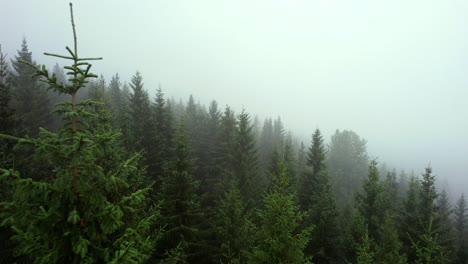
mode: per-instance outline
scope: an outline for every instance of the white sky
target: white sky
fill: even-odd
[[[105,60],[95,63],[94,72],[104,74],[107,80],[118,71],[123,80],[129,80],[136,70],[140,70],[152,98],[160,82],[166,95],[187,98],[191,93],[204,104],[215,98],[222,106],[227,104],[239,110],[244,106],[248,111],[261,117],[281,115],[287,127],[308,140],[315,127],[321,128],[328,139],[335,129],[350,129],[367,139],[370,155],[399,168],[413,169],[419,174],[430,161],[437,175],[449,179],[451,189],[459,192],[466,188],[468,157],[468,2],[463,0],[398,0],[386,1],[364,0],[264,0],[238,0],[234,1],[214,0],[166,0],[140,1],[81,0],[74,3],[80,50],[83,56],[102,56]],[[0,0],[0,43],[4,52],[11,56],[16,54],[25,35],[36,62],[53,65],[57,59],[43,56],[43,52],[65,53],[64,45],[71,45],[72,39],[67,0]]]

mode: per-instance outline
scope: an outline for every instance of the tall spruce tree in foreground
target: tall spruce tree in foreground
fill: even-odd
[[[266,195],[264,199],[264,208],[257,211],[260,226],[256,236],[257,246],[254,247],[249,263],[309,263],[310,260],[304,254],[304,250],[309,240],[310,233],[313,227],[300,228],[300,224],[304,219],[305,214],[301,211],[296,203],[296,195],[290,191],[291,178],[287,173],[287,169],[283,160],[279,160],[279,174],[275,176],[276,181],[273,187]]]
[[[50,179],[40,181],[32,180],[30,175],[21,176],[13,170],[0,169],[2,184],[9,181],[13,186],[13,196],[11,200],[1,203],[1,212],[2,224],[10,226],[15,234],[12,238],[18,243],[17,254],[27,255],[36,263],[142,263],[147,259],[154,245],[150,237],[149,227],[156,215],[144,211],[147,203],[146,194],[148,189],[139,189],[144,172],[138,168],[138,155],[125,158],[117,154],[119,134],[111,130],[97,130],[90,126],[95,115],[92,111],[97,103],[92,101],[76,102],[76,93],[87,83],[88,79],[97,76],[89,72],[91,65],[87,61],[93,58],[78,58],[76,34],[71,3],[70,5],[71,17],[74,39],[74,49],[66,48],[70,54],[66,56],[51,54],[46,55],[72,60],[72,65],[66,68],[71,78],[71,82],[66,84],[58,82],[55,75],[50,75],[44,65],[40,68],[31,63],[28,64],[36,69],[36,74],[55,91],[71,96],[71,101],[60,104],[57,109],[65,124],[57,134],[42,129],[39,138],[17,138],[5,135],[0,137],[16,140],[20,144],[33,145],[37,155],[47,157],[54,168],[50,173]]]

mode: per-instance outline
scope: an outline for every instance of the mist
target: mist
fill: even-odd
[[[243,108],[260,118],[281,116],[286,127],[307,144],[315,128],[322,129],[326,143],[336,129],[349,129],[354,131],[367,140],[369,155],[390,167],[420,173],[426,165],[431,164],[440,181],[448,183],[448,191],[459,193],[465,191],[468,141],[468,107],[466,100],[468,93],[468,23],[467,19],[468,5],[465,1],[316,1],[177,1],[80,1],[76,3],[75,12],[81,54],[87,56],[101,55],[104,60],[93,65],[95,72],[102,73],[107,80],[117,72],[127,83],[137,69],[144,77],[145,86],[152,99],[160,84],[168,97],[187,99],[191,93],[205,106],[214,98],[223,106],[230,105],[237,113]],[[25,36],[36,62],[53,66],[56,60],[44,56],[43,52],[59,52],[72,41],[69,28],[68,3],[61,1],[18,1],[3,1],[0,19],[0,31],[2,50],[12,59]]]

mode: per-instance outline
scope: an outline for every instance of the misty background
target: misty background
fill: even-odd
[[[222,106],[226,104],[239,111],[243,108],[261,118],[280,116],[286,127],[309,144],[310,136],[315,128],[321,128],[327,143],[335,129],[350,129],[366,139],[369,155],[390,167],[412,171],[419,175],[430,162],[441,183],[453,197],[465,189],[468,141],[468,106],[466,102],[468,94],[468,3],[464,1],[366,1],[362,0],[284,1],[99,1],[75,1],[74,9],[81,56],[102,56],[105,60],[94,63],[94,72],[103,74],[107,80],[118,71],[122,80],[128,81],[137,69],[144,75],[145,86],[152,99],[160,84],[168,97],[187,99],[189,94],[202,99],[201,103],[207,105],[211,99],[216,99]],[[58,0],[40,1],[1,1],[0,30],[2,49],[11,59],[20,47],[22,39],[26,37],[34,60],[51,67],[58,60],[43,55],[43,52],[63,53],[65,44],[72,46],[67,1]]]

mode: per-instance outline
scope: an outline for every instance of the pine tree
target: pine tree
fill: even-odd
[[[435,210],[434,209],[436,200],[438,196],[435,186],[435,179],[436,181],[435,175],[432,174],[432,168],[429,166],[425,168],[425,172],[422,176],[420,183],[421,188],[420,191],[420,199],[418,209],[420,220],[422,227],[421,232],[428,224],[430,219],[433,219]]]
[[[397,225],[395,218],[387,215],[380,229],[380,242],[377,247],[376,254],[376,263],[385,264],[407,264],[407,259],[406,255],[402,251],[402,244],[399,239]]]
[[[272,158],[272,156],[275,146],[273,140],[273,123],[271,119],[265,119],[262,130],[259,143],[259,152],[261,168],[261,172],[265,172],[269,169]]]
[[[455,241],[456,255],[456,259],[455,263],[459,264],[463,264],[467,263],[468,259],[467,235],[467,230],[466,226],[468,221],[468,209],[464,194],[462,194],[459,199],[458,199],[454,210],[455,220],[456,239]]]
[[[112,111],[114,115],[114,116],[118,116],[122,101],[121,88],[120,90],[121,85],[120,78],[118,73],[116,73],[111,79],[109,85],[109,91],[110,103]]]
[[[37,82],[37,77],[31,78],[35,72],[33,68],[22,62],[25,62],[37,66],[32,59],[32,53],[29,51],[26,39],[23,39],[22,46],[14,60],[12,60],[12,64],[14,71],[11,75],[11,83],[13,90],[13,105],[16,111],[18,123],[19,134],[24,135],[34,136],[38,135],[40,127],[47,128],[51,121],[50,114],[51,112],[49,99],[46,91],[43,86]]]
[[[432,229],[432,225],[433,221],[431,217],[427,223],[427,226],[424,226],[424,233],[421,234],[417,242],[413,242],[413,247],[416,253],[416,264],[445,264],[449,262],[444,249],[438,242],[438,236],[436,232]]]
[[[334,135],[332,135],[327,155],[328,159],[328,169],[331,180],[332,178],[334,192],[336,193],[337,199],[337,204],[340,209],[352,205],[354,193],[358,191],[361,185],[361,181],[368,173],[368,159],[366,147],[366,141],[362,138],[358,136],[355,132],[346,130],[341,131],[337,130]]]
[[[255,204],[262,191],[262,187],[261,186],[262,182],[259,178],[258,167],[258,159],[255,138],[252,131],[253,127],[250,123],[250,116],[243,110],[238,116],[238,124],[235,135],[234,152],[233,160],[234,164],[234,177],[239,183],[239,188],[243,198],[250,203]]]
[[[452,262],[455,258],[454,251],[454,245],[455,235],[453,231],[452,213],[453,211],[447,194],[445,190],[443,190],[438,197],[436,201],[435,208],[435,214],[434,218],[433,227],[434,231],[438,234],[438,240],[440,245],[444,248],[446,256]]]
[[[297,188],[298,190],[301,188],[302,178],[305,173],[306,173],[307,169],[307,164],[306,151],[305,146],[303,142],[301,142],[298,152],[297,157],[296,171],[299,179],[296,183],[297,183]],[[299,198],[300,197],[300,193],[298,193]]]
[[[205,170],[207,174],[204,183],[201,187],[202,193],[205,195],[204,200],[204,205],[209,209],[214,206],[214,202],[222,192],[216,192],[216,189],[220,187],[220,178],[222,171],[218,164],[219,156],[218,150],[221,143],[220,135],[221,119],[221,112],[219,111],[217,102],[213,100],[210,104],[209,110],[209,114],[207,126],[207,131],[210,133],[207,135],[208,147],[208,159],[207,166]]]
[[[217,203],[215,218],[216,234],[218,243],[219,253],[217,254],[215,262],[228,263],[244,263],[247,261],[248,251],[253,245],[251,235],[254,231],[254,227],[251,219],[251,215],[243,198],[237,186],[237,181],[232,181],[229,189]]]
[[[0,133],[13,134],[15,128],[14,111],[11,104],[11,89],[7,79],[8,79],[8,72],[6,59],[6,55],[2,53],[0,45]],[[6,165],[7,161],[11,159],[10,155],[12,150],[12,144],[1,139],[0,140],[0,165]]]
[[[1,169],[2,180],[11,182],[14,187],[12,200],[2,203],[1,216],[4,224],[9,225],[15,233],[13,239],[18,242],[17,253],[27,255],[37,263],[140,263],[145,261],[154,245],[149,233],[149,227],[155,216],[152,212],[145,211],[147,202],[146,195],[149,189],[139,189],[143,172],[138,166],[138,154],[125,159],[118,154],[118,134],[113,131],[98,132],[88,126],[95,116],[91,111],[97,103],[92,101],[76,102],[76,94],[85,84],[88,78],[98,77],[89,72],[91,64],[78,57],[72,8],[70,4],[75,45],[73,50],[67,47],[71,56],[49,55],[73,60],[73,64],[67,68],[72,81],[66,84],[57,82],[55,75],[50,76],[45,66],[40,68],[31,63],[28,65],[35,68],[36,74],[53,89],[57,92],[71,96],[71,101],[58,106],[57,112],[62,116],[65,124],[58,135],[41,129],[40,138],[26,138],[18,139],[11,136],[2,135],[3,138],[15,139],[20,144],[31,144],[36,150],[36,155],[47,157],[53,166],[49,179],[40,181],[32,180],[29,175],[23,177],[13,170]]]
[[[143,78],[138,71],[132,78],[130,85],[132,92],[130,95],[129,104],[130,115],[129,140],[132,151],[143,151],[144,163],[147,167],[147,171],[149,178],[153,181],[157,180],[160,176],[161,172],[160,164],[157,162],[160,155],[161,146],[158,141],[158,137],[154,113],[151,108],[148,94],[146,90],[144,90]]]
[[[284,143],[284,142],[286,135],[286,131],[285,131],[283,123],[280,117],[278,117],[273,123],[272,140],[273,146],[279,147],[281,150]]]
[[[379,180],[379,173],[377,168],[377,164],[378,164],[376,160],[371,160],[369,167],[369,172],[368,177],[364,179],[363,184],[363,188],[362,192],[358,193],[357,198],[357,206],[359,213],[364,217],[364,222],[367,226],[368,230],[368,234],[371,239],[375,241],[380,241],[378,232],[379,228],[379,223],[381,223],[384,218],[384,214],[382,206],[382,186]]]
[[[13,134],[15,127],[15,121],[13,116],[14,112],[13,108],[11,106],[11,90],[7,80],[8,76],[7,64],[6,59],[6,55],[2,53],[0,44],[0,133],[9,134]],[[0,263],[14,263],[14,248],[15,246],[10,239],[13,233],[7,227],[0,227]],[[12,152],[14,144],[10,141],[0,138],[0,168],[5,167],[13,166],[13,157]],[[0,201],[6,201],[10,199],[12,186],[3,184],[0,187]]]
[[[396,175],[396,170],[387,173],[385,180],[383,182],[383,192],[382,196],[385,203],[385,214],[389,217],[394,217],[398,215],[401,202],[399,192],[399,186],[397,182]]]
[[[420,218],[419,217],[418,207],[420,199],[420,185],[418,180],[413,174],[410,178],[409,183],[408,190],[405,201],[403,203],[403,211],[401,216],[400,235],[401,240],[403,244],[403,249],[408,258],[408,263],[413,263],[416,259],[416,255],[412,247],[411,237],[416,239],[419,235]]]
[[[201,215],[200,202],[200,198],[198,195],[199,182],[194,179],[195,169],[195,165],[192,158],[190,144],[186,134],[184,122],[181,122],[175,141],[175,159],[172,164],[170,173],[164,176],[159,197],[162,202],[161,206],[162,226],[164,226],[166,231],[162,245],[162,253],[180,246],[180,250],[187,256],[187,261],[192,261],[197,258],[196,253],[200,248],[197,244],[199,233],[198,227]]]
[[[292,135],[291,133],[288,133],[284,139],[280,149],[281,151],[281,155],[288,169],[288,170],[287,174],[291,176],[291,180],[293,185],[295,186],[298,179],[296,169],[295,171],[297,160],[295,155],[296,151],[295,148],[294,150]]]
[[[365,232],[364,237],[363,235],[362,242],[358,245],[357,252],[357,263],[360,264],[374,264],[375,262],[375,253],[373,252],[372,247],[373,242],[371,238],[370,239],[367,232]]]
[[[309,210],[310,214],[306,219],[306,223],[315,227],[312,233],[311,240],[307,248],[307,253],[314,256],[314,259],[319,263],[329,263],[337,259],[338,237],[338,225],[337,221],[338,213],[336,206],[335,196],[332,192],[325,161],[325,150],[322,136],[320,130],[317,129],[312,136],[312,143],[307,154],[307,164],[310,168],[302,175],[299,192],[299,199],[302,210]]]
[[[218,148],[218,158],[217,163],[219,167],[220,173],[221,182],[226,183],[230,182],[233,178],[234,170],[234,157],[235,139],[235,135],[237,127],[237,121],[235,117],[234,112],[228,107],[226,107],[221,119],[219,139],[220,140]]]
[[[171,109],[167,107],[161,87],[157,91],[155,101],[152,108],[154,117],[153,121],[154,125],[153,137],[154,141],[151,152],[153,156],[149,157],[152,163],[153,172],[159,179],[163,174],[167,173],[169,163],[173,156],[174,149],[173,146],[173,140],[175,132],[174,130]]]
[[[148,134],[153,131],[146,131],[148,122],[152,122],[148,120],[148,115],[150,112],[150,107],[149,98],[147,92],[143,87],[143,78],[138,70],[132,78],[130,85],[132,92],[130,95],[129,101],[131,124],[130,139],[134,151],[139,151],[147,148],[151,146],[146,144],[149,139]]]
[[[258,244],[253,249],[250,263],[308,263],[309,259],[304,254],[304,250],[309,240],[309,236],[312,229],[311,227],[300,228],[300,224],[304,217],[304,213],[299,210],[299,206],[295,202],[296,198],[294,193],[289,192],[291,182],[291,178],[287,173],[287,169],[283,161],[280,161],[280,170],[277,176],[278,182],[266,195],[264,199],[264,209],[258,210],[257,213],[259,220],[260,226],[256,236]]]

